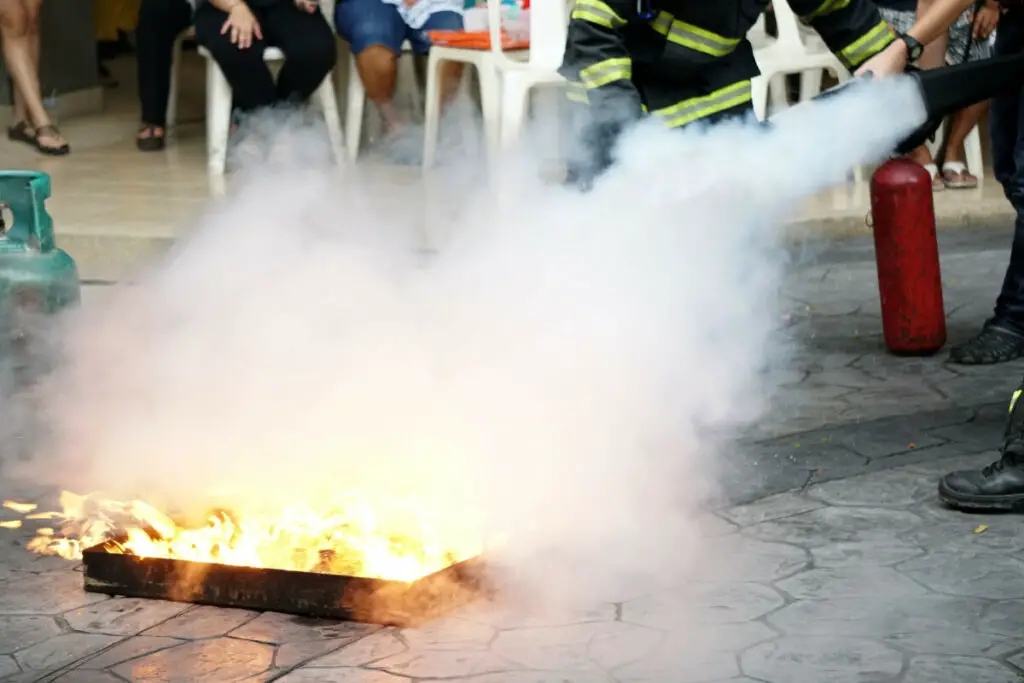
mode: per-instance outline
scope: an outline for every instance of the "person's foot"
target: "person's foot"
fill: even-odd
[[[136,142],[137,146],[140,151],[159,151],[165,149],[165,138],[166,132],[164,128],[160,126],[143,125],[138,134]]]
[[[1022,392],[1019,388],[1012,397],[1001,459],[979,470],[967,470],[950,473],[941,479],[938,486],[938,494],[941,501],[954,508],[980,512],[1013,511],[1024,510],[1024,402],[1019,402]]]
[[[942,179],[945,186],[951,189],[966,189],[978,187],[978,178],[969,172],[968,168],[964,163],[957,161],[945,161],[942,166]]]
[[[58,128],[53,123],[37,127],[35,133],[35,146],[41,153],[52,156],[62,156],[67,155],[70,151],[70,146],[61,134]]]
[[[992,325],[986,325],[977,336],[951,349],[949,359],[951,363],[966,365],[987,365],[1003,363],[1024,357],[1024,337],[1014,332]]]

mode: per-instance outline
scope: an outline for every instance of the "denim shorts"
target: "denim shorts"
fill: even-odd
[[[382,45],[396,54],[400,54],[404,41],[409,41],[415,54],[426,54],[429,50],[431,43],[427,32],[433,30],[462,30],[464,21],[459,13],[451,11],[440,11],[432,14],[420,29],[413,29],[404,22],[396,6],[377,0],[340,0],[335,9],[335,22],[339,35],[351,45],[352,52],[357,55],[371,45]]]

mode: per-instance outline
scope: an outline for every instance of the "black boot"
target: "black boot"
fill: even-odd
[[[977,336],[951,349],[949,359],[951,363],[966,365],[986,365],[1004,363],[1024,357],[1024,336],[995,325],[986,325]]]
[[[940,480],[938,490],[940,500],[953,508],[979,512],[1003,512],[1024,511],[1024,401],[1018,401],[1024,391],[1024,384],[1012,396],[1001,459],[979,470],[969,470],[950,473]]]

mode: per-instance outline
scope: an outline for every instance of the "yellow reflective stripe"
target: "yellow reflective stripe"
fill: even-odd
[[[661,12],[651,21],[650,26],[657,32],[666,37],[668,41],[711,56],[722,57],[732,52],[739,43],[740,39],[728,38],[688,23],[676,19],[670,14],[666,12]]]
[[[1022,389],[1018,389],[1013,393],[1010,404],[1009,408],[1009,412],[1012,413],[1016,404],[1022,393]]]
[[[630,80],[632,76],[631,68],[632,63],[630,58],[612,58],[597,63],[580,71],[580,79],[587,89],[598,88],[618,80]]]
[[[627,22],[621,17],[607,4],[598,0],[576,0],[575,4],[571,13],[571,19],[586,21],[606,28],[615,29],[624,26]]]
[[[859,65],[891,43],[895,38],[891,28],[885,21],[880,21],[877,25],[861,37],[840,51],[838,56],[845,66],[851,69]]]
[[[688,99],[666,108],[655,110],[652,115],[662,120],[668,128],[679,127],[716,113],[724,111],[752,100],[750,80],[744,80],[717,90],[707,95]]]
[[[567,87],[566,96],[569,100],[582,103],[589,103],[589,99],[584,84],[577,82],[569,82]]]
[[[850,0],[824,0],[814,11],[807,15],[804,15],[800,18],[806,23],[815,19],[827,15],[844,8],[849,5]]]

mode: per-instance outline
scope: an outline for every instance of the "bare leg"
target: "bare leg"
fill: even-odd
[[[442,108],[448,104],[456,94],[459,86],[465,65],[457,62],[446,62],[441,65],[440,73],[441,85]]]
[[[392,102],[397,79],[397,55],[382,45],[371,45],[361,52],[356,58],[357,71],[363,84],[368,98],[373,102],[380,112],[386,127],[390,131],[399,126],[400,122]]]
[[[945,161],[962,162],[964,158],[963,144],[967,136],[987,112],[989,107],[989,100],[967,107],[956,114],[951,125],[945,157]]]
[[[14,84],[15,94],[15,115],[22,113],[34,129],[53,125],[43,105],[40,83],[38,77],[39,31],[38,18],[42,0],[0,0],[0,40],[5,66]],[[60,136],[48,131],[38,139],[46,147],[58,147],[65,142]]]

